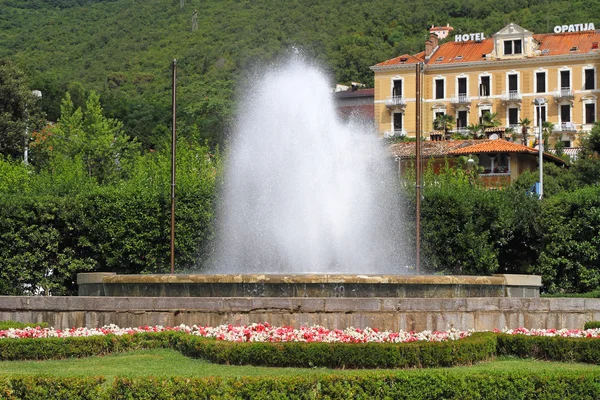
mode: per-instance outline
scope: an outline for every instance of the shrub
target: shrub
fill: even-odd
[[[388,343],[366,343],[362,344],[289,342],[283,343],[265,343],[247,342],[241,343],[221,341],[193,336],[174,336],[176,348],[184,354],[192,357],[205,359],[212,362],[239,365],[243,364],[280,367],[317,367],[340,368],[415,368],[444,367],[469,364],[493,358],[496,346],[496,336],[491,333],[478,333],[469,337],[455,341],[433,342],[418,342],[394,344]]]
[[[6,321],[0,321],[0,330],[17,329],[24,329],[28,327],[33,328],[38,327],[42,328],[46,328],[48,327],[48,323],[43,322],[39,323],[24,323],[8,320],[4,320]]]
[[[553,337],[536,336],[499,334],[497,340],[497,355],[510,355],[525,358],[532,358],[541,359],[549,361],[574,362],[579,362],[596,364],[600,364],[600,351],[599,340],[596,338],[575,338]]]
[[[589,321],[584,324],[584,330],[592,329],[596,329],[600,328],[600,321]]]

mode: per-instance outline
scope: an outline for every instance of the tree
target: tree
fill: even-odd
[[[527,146],[528,141],[528,137],[529,125],[531,125],[532,121],[527,118],[523,118],[519,120],[519,124],[521,127],[521,136],[522,144],[526,146]]]
[[[119,121],[105,117],[99,101],[99,97],[94,91],[90,94],[86,103],[86,109],[84,113],[80,108],[75,109],[68,91],[61,105],[61,116],[57,124],[53,127],[49,142],[55,157],[66,157],[70,159],[81,157],[84,163],[88,175],[95,178],[101,183],[114,178],[118,173],[123,171],[123,163],[135,156],[139,147],[137,142],[132,140],[122,131],[122,125]]]
[[[12,62],[0,60],[0,154],[13,159],[23,158],[24,149],[29,139],[29,132],[39,128],[44,123],[44,116],[39,107],[38,103],[38,99],[27,86],[24,75]]]
[[[469,124],[466,128],[470,133],[473,139],[476,139],[481,138],[484,129],[483,125],[479,124]]]
[[[441,114],[435,119],[434,124],[434,128],[438,130],[443,130],[444,132],[444,138],[446,138],[448,134],[449,131],[453,128],[454,122],[454,118],[452,115],[446,114]]]

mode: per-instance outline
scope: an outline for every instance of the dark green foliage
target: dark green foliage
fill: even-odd
[[[44,117],[40,109],[38,99],[27,87],[24,74],[11,62],[0,60],[0,157],[3,157],[23,160],[24,149],[26,138],[32,131],[40,128],[40,124],[43,124]]]
[[[596,329],[600,328],[600,321],[589,321],[584,324],[584,330],[591,329]]]
[[[550,337],[536,336],[499,334],[497,340],[497,352],[498,356],[509,355],[524,358],[529,358],[541,359],[550,361],[573,362],[600,364],[600,348],[598,338],[578,338]]]
[[[568,293],[587,292],[597,289],[600,284],[600,270],[598,261],[600,257],[600,186],[589,186],[570,192],[565,192],[546,200],[539,217],[540,228],[544,233],[539,261],[536,272],[542,275],[544,285],[549,293],[560,292]]]
[[[471,337],[457,341],[433,342],[418,342],[398,344],[382,344],[376,343],[354,344],[332,343],[258,343],[250,342],[240,343],[221,341],[190,336],[178,336],[176,346],[183,354],[193,357],[205,359],[212,362],[236,365],[253,365],[285,367],[371,368],[426,368],[468,364],[492,358],[495,350],[495,336],[491,334],[476,334]]]
[[[106,379],[102,377],[55,377],[33,376],[31,377],[14,377],[9,379],[5,386],[0,383],[0,398],[5,399],[29,399],[34,400],[56,399],[83,400],[88,399],[92,400],[100,398],[104,395],[102,385]]]
[[[23,329],[28,327],[35,328],[35,327],[46,328],[48,327],[48,324],[44,322],[40,323],[24,323],[8,320],[4,320],[6,321],[0,321],[0,330],[7,330],[12,328],[15,329]]]

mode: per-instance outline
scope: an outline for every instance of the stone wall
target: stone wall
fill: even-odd
[[[445,330],[449,328],[487,330],[506,327],[549,328],[583,328],[585,321],[600,320],[600,299],[548,298],[448,298],[426,299],[362,298],[197,298],[141,297],[0,297],[0,320],[12,320],[24,322],[46,322],[51,326],[64,329],[76,326],[98,327],[109,324],[116,324],[122,327],[149,325],[172,326],[182,324],[192,325],[247,324],[255,322],[268,322],[274,325],[300,326],[317,324],[330,328],[344,328],[352,326],[359,328],[372,327],[391,330]]]

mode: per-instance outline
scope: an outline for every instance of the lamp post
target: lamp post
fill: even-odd
[[[539,191],[538,193],[540,201],[543,197],[543,141],[542,118],[542,108],[546,103],[546,99],[540,97],[535,98],[534,103],[538,111],[538,120],[539,136],[538,140],[539,158]]]
[[[29,121],[27,116],[26,126],[25,128],[24,149],[24,154],[23,158],[24,164],[28,164],[28,160],[29,138]],[[38,98],[42,98],[42,94],[41,91],[37,90],[32,90],[31,94]],[[26,115],[28,115],[27,113],[26,111]]]

